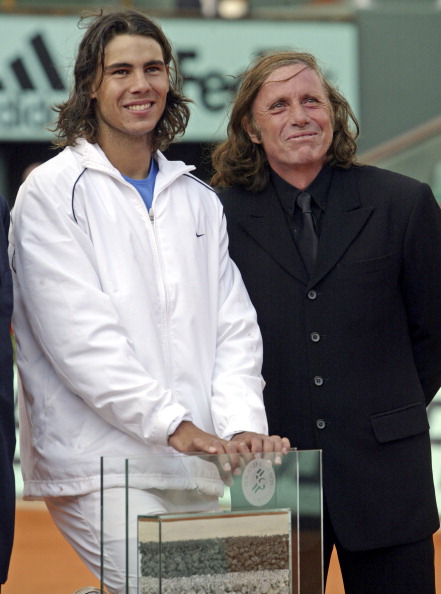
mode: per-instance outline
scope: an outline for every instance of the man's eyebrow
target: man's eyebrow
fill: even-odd
[[[133,67],[133,64],[125,62],[116,62],[118,63],[113,63],[106,66],[105,69],[106,71],[111,70],[118,68],[129,68]],[[165,64],[163,60],[150,60],[152,61],[145,62],[143,65],[144,67],[157,65],[158,66],[165,66]]]

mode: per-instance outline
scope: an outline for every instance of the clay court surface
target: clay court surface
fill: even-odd
[[[2,589],[2,594],[71,594],[76,590],[86,585],[99,586],[99,582],[85,567],[68,544],[64,541],[48,514],[43,504],[18,501],[17,506],[15,542],[8,581]],[[326,594],[343,594],[343,589],[336,559],[332,559]],[[441,531],[435,535],[435,542],[437,553],[437,591],[441,593]]]

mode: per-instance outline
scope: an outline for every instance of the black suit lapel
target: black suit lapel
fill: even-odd
[[[308,277],[304,265],[296,248],[282,208],[279,203],[270,184],[267,189],[254,197],[249,210],[249,216],[240,220],[239,225],[251,238],[270,254],[272,258],[290,274],[302,282],[306,284]]]
[[[361,208],[360,191],[357,182],[356,167],[346,170],[335,168],[329,193],[327,206],[320,238],[316,263],[310,278],[295,246],[283,210],[274,194],[271,184],[261,194],[253,195],[248,206],[248,216],[242,218],[238,223],[240,227],[274,258],[276,262],[295,278],[306,285],[311,286],[317,283],[335,266],[362,229],[372,213],[372,207]]]
[[[315,284],[335,266],[358,234],[362,229],[373,211],[372,207],[361,208],[359,189],[356,180],[356,168],[345,170],[336,168],[333,177],[329,194],[328,201],[319,243],[317,258],[314,269],[308,284]]]

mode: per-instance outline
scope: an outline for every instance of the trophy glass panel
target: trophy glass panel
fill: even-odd
[[[101,587],[103,593],[110,577],[106,562],[106,552],[115,546],[111,536],[118,524],[124,542],[119,544],[119,557],[124,556],[125,582],[125,594],[144,594],[145,587],[152,588],[155,593],[168,594],[176,591],[165,590],[167,563],[163,547],[166,538],[176,543],[175,548],[182,548],[182,542],[188,540],[187,530],[197,542],[202,525],[213,526],[212,538],[226,546],[219,525],[226,530],[235,519],[249,526],[247,537],[254,538],[260,525],[264,525],[274,512],[290,515],[289,546],[291,553],[287,594],[323,594],[321,456],[320,450],[304,451],[290,450],[277,465],[272,457],[240,456],[240,473],[232,473],[224,467],[228,461],[225,456],[175,454],[142,458],[106,458],[102,460],[101,495]],[[172,503],[165,509],[155,503],[155,493],[161,495],[165,489],[170,489]],[[254,577],[254,593],[279,592],[265,582]],[[268,539],[269,555],[276,559],[281,549]],[[219,594],[222,590],[213,586],[206,590],[194,588],[194,593]],[[148,541],[149,556],[157,560],[147,562],[144,552]],[[241,556],[243,564],[252,552]],[[285,592],[281,581],[278,586],[281,594]],[[180,593],[192,592],[181,588]],[[210,575],[217,573],[209,567]]]
[[[324,590],[322,539],[322,482],[321,451],[298,451],[298,489],[297,544],[298,549],[297,560],[298,564],[297,581],[298,594],[321,594]]]

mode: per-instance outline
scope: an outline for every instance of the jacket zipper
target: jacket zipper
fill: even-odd
[[[154,225],[154,220],[155,220],[153,207],[147,212],[152,225],[154,237],[155,237],[156,251],[158,258],[162,285],[163,283],[164,299],[165,315],[167,330],[166,335],[167,349],[166,364],[167,370],[166,375],[168,380],[167,382],[168,388],[173,389],[172,380],[173,376],[172,369],[172,356],[171,341],[170,320],[169,301],[167,291],[167,287],[163,275],[162,255],[160,252],[156,238],[156,231]]]

